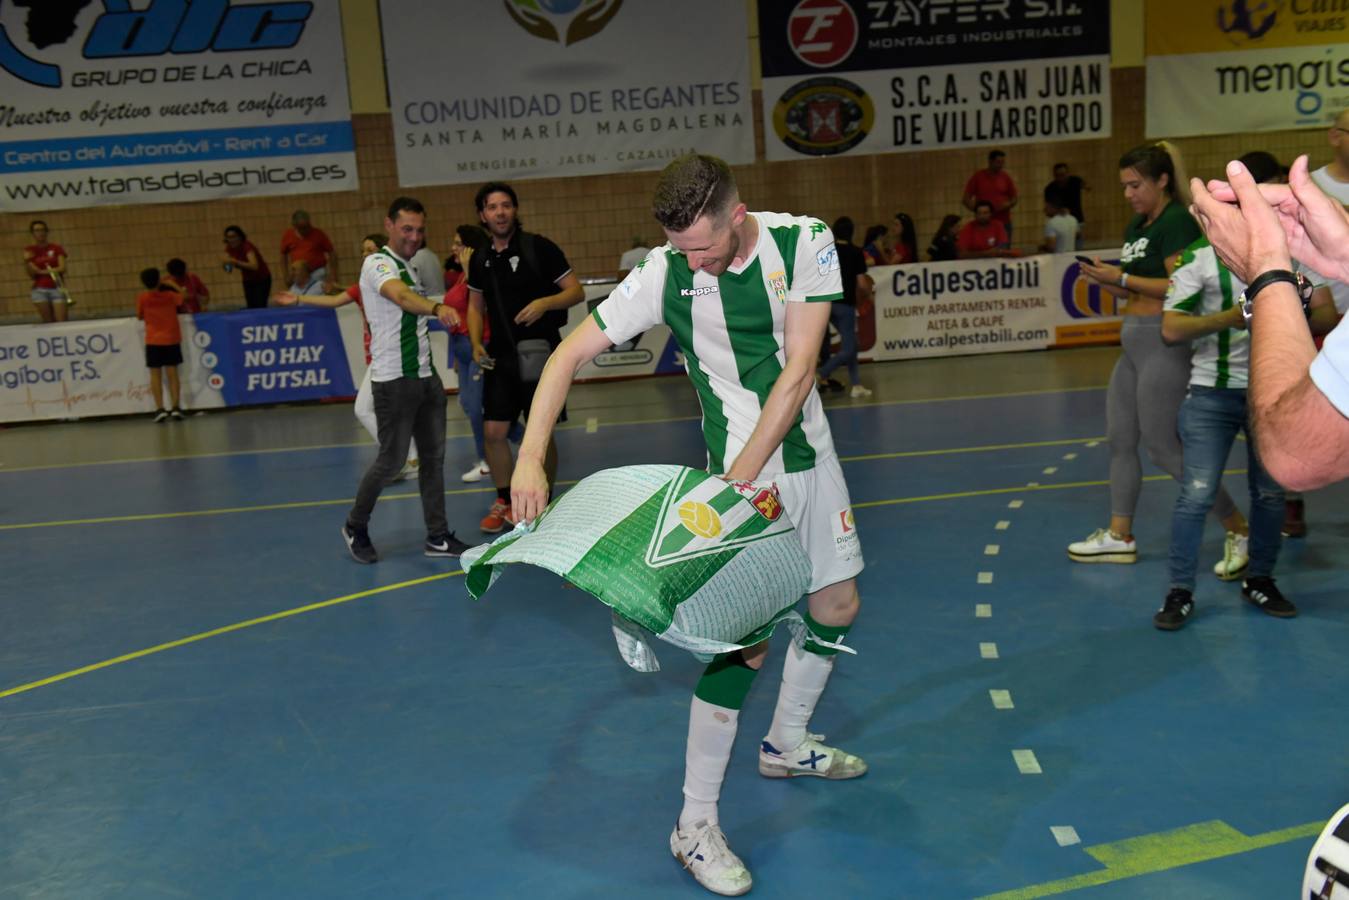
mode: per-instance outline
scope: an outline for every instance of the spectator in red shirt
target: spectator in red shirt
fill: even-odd
[[[155,423],[162,423],[169,419],[181,420],[185,417],[180,406],[180,384],[177,366],[182,365],[181,336],[178,314],[182,310],[183,296],[178,289],[162,281],[158,269],[151,267],[143,270],[139,276],[146,290],[137,296],[137,317],[145,322],[145,362],[150,371],[151,393],[156,404]],[[171,405],[167,411],[163,403],[163,384],[165,372],[167,376]]]
[[[247,308],[265,308],[268,303],[272,280],[269,268],[254,245],[249,242],[244,231],[238,225],[231,225],[224,229],[225,253],[222,257],[224,271],[228,273],[237,267],[241,273]]]
[[[65,322],[68,318],[69,295],[62,289],[61,280],[64,274],[67,255],[65,250],[59,245],[48,241],[48,226],[43,220],[34,220],[30,225],[30,231],[35,243],[24,248],[26,272],[32,278],[31,299],[35,305],[43,322]]]
[[[911,217],[907,213],[900,212],[895,214],[892,232],[897,238],[894,248],[893,263],[898,264],[905,264],[919,261],[918,254],[915,225]]]
[[[182,295],[185,312],[198,313],[206,311],[209,301],[209,290],[197,275],[188,271],[187,264],[180,258],[169,259],[166,265],[168,276],[164,279],[164,283],[178,290]]]
[[[992,206],[988,201],[978,201],[975,206],[975,219],[967,223],[961,228],[956,241],[959,258],[963,259],[991,257],[1014,257],[1020,255],[1018,251],[1009,248],[1008,236],[1002,224],[995,219]]]
[[[326,233],[311,225],[308,213],[303,210],[296,210],[292,216],[292,227],[283,234],[280,244],[282,263],[289,270],[290,263],[303,260],[308,266],[312,277],[324,285],[324,291],[332,291],[339,280],[336,254],[332,243]]]
[[[992,207],[994,220],[1001,223],[1010,241],[1012,230],[1010,211],[1018,201],[1017,189],[1010,176],[1004,171],[1006,154],[1000,150],[993,150],[988,155],[988,167],[977,171],[970,177],[964,189],[963,203],[969,210],[976,211],[976,202],[987,201]]]

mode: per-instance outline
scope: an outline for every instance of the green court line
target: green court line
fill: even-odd
[[[1314,822],[1250,836],[1243,834],[1220,820],[1212,820],[1176,829],[1083,848],[1085,852],[1103,865],[1104,869],[1039,884],[983,896],[976,900],[1028,900],[1065,893],[1084,888],[1171,870],[1196,863],[1244,853],[1316,835],[1324,828],[1324,822]]]
[[[23,693],[106,668],[225,634],[307,613],[364,598],[433,582],[464,574],[462,569],[397,583],[329,599],[239,622],[125,654],[55,675],[0,691],[0,699]]]
[[[0,474],[168,461],[301,452],[330,449],[373,446],[369,441],[274,448],[270,448],[87,461],[81,462],[5,467],[0,463]],[[1030,390],[1025,391],[886,401],[851,402],[847,405],[826,406],[825,410],[894,406],[1080,392],[1104,390],[1105,385],[1095,386]],[[599,424],[605,428],[696,421],[702,417],[696,415],[619,420],[609,421],[600,419]],[[585,429],[585,421],[558,424],[554,430],[568,430]],[[447,432],[447,438],[469,438],[470,433]]]

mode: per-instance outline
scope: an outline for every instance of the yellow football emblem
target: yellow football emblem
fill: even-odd
[[[690,532],[699,537],[707,539],[716,538],[723,528],[719,517],[715,510],[705,503],[689,500],[680,505],[678,511],[682,523]]]

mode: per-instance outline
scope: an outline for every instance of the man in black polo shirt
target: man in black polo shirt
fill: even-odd
[[[492,238],[489,248],[472,256],[468,276],[469,300],[469,333],[475,361],[491,360],[484,368],[484,441],[486,458],[498,495],[481,526],[483,533],[499,533],[510,521],[510,485],[515,463],[508,441],[509,426],[523,413],[527,418],[539,374],[522,373],[518,350],[542,339],[551,350],[560,343],[560,331],[567,321],[566,309],[584,300],[584,291],[560,248],[543,236],[525,232],[519,227],[517,194],[509,184],[494,182],[481,186],[474,201],[482,223]],[[558,459],[555,444],[550,440],[544,465],[550,486],[555,480]],[[490,326],[490,342],[483,347],[484,319]]]

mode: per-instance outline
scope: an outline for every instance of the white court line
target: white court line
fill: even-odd
[[[1037,481],[1030,481],[1032,482],[1027,482],[1026,487],[1033,488],[1040,487],[1040,483]]]
[[[981,603],[980,604],[976,604],[975,611],[976,618],[992,618],[992,611],[991,604]]]
[[[981,642],[979,645],[981,659],[998,659],[999,655],[996,643],[992,642]]]
[[[1033,751],[1028,749],[1015,749],[1011,751],[1015,762],[1021,774],[1042,774],[1042,769]]]
[[[1015,509],[1019,509],[1024,505],[1024,501],[1020,499],[1016,499],[1009,501],[1008,508]]]
[[[598,417],[591,417],[586,419],[585,428],[585,433],[590,434],[596,433],[598,429]]]
[[[1059,846],[1064,847],[1079,844],[1081,839],[1073,826],[1051,826],[1050,830]]]
[[[1099,446],[1100,441],[1091,441],[1084,444],[1088,448],[1093,448]]]
[[[987,544],[984,549],[984,555],[989,556],[997,556],[1000,551],[1000,546],[996,544]]]
[[[977,575],[977,584],[991,584],[993,581],[993,572],[979,572]]]
[[[995,709],[1005,710],[1014,708],[1011,696],[1009,690],[991,689],[989,691],[990,698]]]
[[[1009,528],[1011,524],[1009,520],[999,520],[995,525],[995,530],[1004,531]]]
[[[1058,471],[1057,467],[1051,466],[1043,469],[1043,474],[1050,475],[1054,474]]]
[[[1065,460],[1074,460],[1078,457],[1076,453],[1068,453],[1061,457]]]

